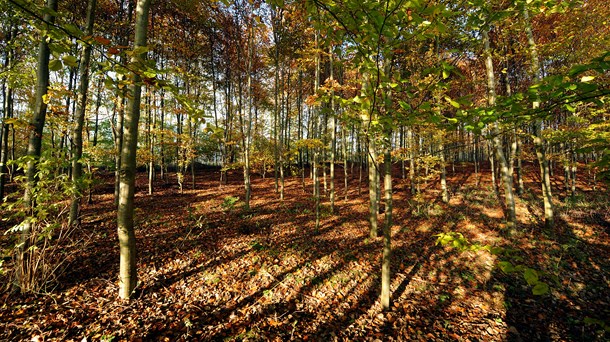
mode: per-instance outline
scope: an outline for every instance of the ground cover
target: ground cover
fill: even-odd
[[[587,179],[579,183],[579,192],[573,199],[561,192],[561,179],[556,179],[558,219],[556,231],[543,231],[537,182],[533,165],[525,180],[528,191],[518,199],[519,235],[506,237],[501,204],[492,190],[488,172],[476,175],[469,166],[457,165],[455,171],[449,170],[450,203],[441,203],[436,181],[422,185],[422,195],[411,196],[407,180],[396,177],[394,200],[392,311],[383,313],[379,304],[381,256],[381,240],[368,238],[367,193],[358,189],[357,173],[351,180],[346,202],[340,176],[335,213],[324,200],[319,231],[315,231],[310,179],[303,186],[299,177],[287,177],[285,201],[280,201],[271,178],[254,177],[251,211],[242,210],[243,185],[237,173],[230,175],[228,184],[219,186],[217,171],[199,170],[195,189],[179,190],[170,174],[167,184],[160,183],[153,196],[145,195],[146,183],[143,173],[138,181],[136,220],[139,284],[132,302],[117,301],[118,248],[113,199],[112,175],[103,173],[94,189],[93,203],[84,207],[81,235],[87,249],[70,254],[69,266],[58,280],[56,287],[37,295],[19,295],[5,291],[0,296],[0,339],[50,341],[191,340],[322,340],[521,341],[542,340],[565,341],[604,340],[608,338],[610,283],[610,213],[607,192],[602,186],[593,191]],[[463,252],[453,247],[437,245],[436,233],[460,232],[468,242],[513,250],[508,255],[495,255],[485,250]],[[503,259],[536,270],[537,276],[551,287],[546,295],[533,295],[531,286],[520,272],[505,273],[499,265]]]

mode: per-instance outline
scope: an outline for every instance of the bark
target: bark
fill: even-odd
[[[72,181],[74,188],[74,194],[72,200],[69,218],[69,225],[79,226],[80,222],[79,218],[82,195],[84,188],[82,185],[83,171],[83,164],[81,160],[83,152],[83,129],[86,111],[86,107],[88,98],[89,77],[91,54],[92,46],[88,44],[84,46],[79,68],[79,96],[77,100],[77,109],[75,113],[75,121],[76,125],[73,134],[74,153],[72,157]],[[89,0],[87,7],[87,21],[85,31],[85,36],[91,36],[93,33],[93,28],[95,17],[95,12],[97,4],[97,0]]]
[[[385,223],[383,229],[383,238],[384,242],[383,246],[382,263],[382,272],[381,297],[380,299],[383,310],[386,311],[390,310],[391,306],[390,300],[391,298],[390,288],[391,278],[391,229],[393,222],[392,212],[393,210],[392,185],[392,179],[391,170],[392,166],[391,151],[391,143],[388,141],[391,135],[391,131],[386,132],[386,143],[384,155],[384,192],[386,205],[385,216]]]
[[[253,105],[252,94],[252,64],[254,51],[253,34],[253,28],[252,23],[249,23],[248,33],[248,37],[247,86],[248,116],[246,122],[241,122],[242,134],[242,141],[244,148],[244,167],[243,165],[244,179],[245,197],[244,204],[245,210],[249,210],[250,208],[251,189],[250,170],[250,149],[252,132],[252,109]],[[240,110],[240,119],[243,115],[243,110]]]
[[[334,91],[331,91],[331,96],[330,105],[331,109],[330,128],[331,133],[330,150],[330,185],[329,183],[330,207],[331,213],[334,213],[335,201],[335,170],[336,148],[336,118],[334,102]],[[332,45],[329,49],[330,67],[330,78],[332,82],[334,80],[333,57]]]
[[[30,159],[27,164],[26,175],[27,182],[24,194],[24,202],[27,207],[27,214],[31,215],[35,206],[35,199],[33,195],[33,191],[37,184],[37,168],[41,154],[42,146],[42,136],[45,123],[47,109],[47,105],[44,98],[47,93],[49,84],[49,68],[50,50],[47,37],[42,36],[39,47],[37,66],[37,83],[36,87],[34,111],[29,126],[31,129],[28,142],[27,155]],[[17,255],[16,276],[17,285],[27,283],[26,275],[24,267],[25,254],[29,248],[28,244],[29,238],[32,228],[32,221],[26,218],[23,223],[20,245]],[[55,18],[54,14],[57,10],[57,0],[48,0],[46,6],[50,11],[43,16],[47,27],[54,24]],[[27,291],[27,288],[21,287],[22,292]]]
[[[9,150],[8,149],[10,126],[5,120],[12,118],[12,109],[13,93],[12,89],[8,87],[10,89],[3,88],[4,108],[4,115],[1,127],[0,144],[1,145],[0,150],[0,203],[4,198],[4,194],[7,175],[9,172],[7,166]]]
[[[416,194],[415,177],[415,155],[413,135],[412,130],[408,128],[407,135],[407,143],[409,163],[409,176],[410,190],[412,195]]]
[[[376,145],[373,137],[371,137],[368,144],[368,166],[369,188],[369,221],[370,237],[375,239],[378,235],[378,224],[379,198],[378,196],[379,192],[379,174],[377,168],[376,160],[377,156],[376,151]]]
[[[282,10],[280,9],[272,11],[273,34],[275,46],[274,53],[274,104],[273,123],[274,145],[274,176],[275,192],[279,193],[279,179],[278,181],[279,171],[278,167],[280,158],[279,153],[278,131],[279,103],[279,45],[280,35],[278,26],[282,19]],[[316,76],[319,75],[319,57],[316,55]],[[316,49],[318,42],[318,33],[316,33],[315,39]]]
[[[150,158],[148,164],[148,194],[152,195],[154,191],[155,166],[154,163],[154,137],[155,121],[151,104],[151,96],[153,102],[156,102],[156,92],[149,90],[147,94],[147,118],[148,122],[147,127],[147,136],[148,134],[147,140]]]
[[[441,186],[441,198],[444,204],[449,202],[449,194],[447,185],[446,168],[446,161],[444,147],[444,145],[441,141],[440,148],[440,152],[439,152],[441,164],[441,180],[440,178]],[[442,136],[440,139],[444,139]]]
[[[320,148],[314,147],[313,164],[313,168],[312,170],[313,174],[314,188],[315,214],[315,232],[319,232],[320,222],[320,184],[318,167],[319,149]]]
[[[495,150],[495,154],[498,161],[502,180],[504,187],[505,205],[507,213],[507,223],[508,233],[512,234],[516,228],[516,211],[513,190],[512,172],[509,171],[509,167],[504,153],[498,125],[494,121],[491,125],[492,140]],[[487,76],[488,96],[488,104],[494,107],[496,98],[494,71],[489,39],[488,32],[483,29],[482,34],[484,43],[486,72]],[[494,171],[492,164],[492,173]],[[493,188],[496,189],[495,183]]]
[[[13,99],[13,90],[8,80],[3,79],[2,87],[3,107],[3,116],[0,128],[0,202],[2,202],[4,198],[4,194],[7,175],[9,171],[7,166],[9,150],[8,147],[10,127],[12,126],[6,121],[12,117]],[[7,49],[5,52],[4,67],[5,70],[10,70],[12,61],[12,49]],[[7,31],[6,39],[7,45],[12,40],[13,32],[13,25],[11,24]]]
[[[533,126],[533,131],[534,135],[533,140],[535,151],[539,165],[545,218],[545,227],[551,230],[554,226],[554,208],[552,196],[552,191],[550,179],[550,174],[549,163],[546,155],[545,146],[541,131],[542,127],[542,119],[536,119]],[[523,14],[526,34],[530,51],[533,75],[536,82],[541,81],[541,69],[537,49],[532,30],[528,11],[527,4],[523,4]],[[539,108],[539,102],[536,100],[533,104],[534,109]]]
[[[115,146],[117,150],[115,161],[115,205],[119,205],[121,174],[120,174],[122,166],[121,154],[123,149],[124,137],[124,127],[125,105],[126,99],[125,88],[118,90],[118,97],[116,107],[117,111],[116,126],[113,131],[114,133]],[[131,20],[133,12],[133,5],[131,1],[128,1],[127,10],[127,16],[128,20]],[[119,15],[119,21],[123,22],[123,9],[125,0],[121,0]],[[127,45],[127,35],[124,35],[120,40],[122,45]],[[121,56],[121,63],[126,64],[126,58]],[[122,79],[125,76],[118,76]]]
[[[129,107],[124,119],[125,129],[123,147],[121,151],[121,163],[119,200],[117,216],[118,233],[120,252],[119,297],[125,299],[130,298],[137,283],[136,254],[136,241],[134,227],[134,202],[136,167],[136,158],[138,126],[140,115],[141,89],[141,76],[136,72],[132,72],[133,84],[131,88],[131,95],[129,99]],[[148,15],[152,0],[141,0],[137,2],[134,48],[145,47],[147,42]],[[134,55],[131,62],[137,65],[146,57],[145,53],[138,56]]]
[[[343,142],[342,146],[343,150],[343,155],[344,175],[344,199],[346,203],[348,200],[348,161],[347,148],[346,129],[342,127],[341,131],[342,133],[342,138]],[[353,162],[352,160],[352,164],[353,166]]]

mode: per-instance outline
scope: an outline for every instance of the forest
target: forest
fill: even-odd
[[[610,329],[610,4],[601,0],[0,0],[0,341],[30,341],[608,341]]]

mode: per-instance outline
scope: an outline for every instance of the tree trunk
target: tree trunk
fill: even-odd
[[[117,90],[118,100],[115,108],[117,112],[116,126],[114,129],[114,133],[115,147],[117,148],[117,152],[115,160],[115,205],[119,206],[120,187],[122,162],[121,157],[124,141],[124,122],[125,112],[126,92],[125,88]],[[132,2],[128,1],[127,20],[131,20],[133,12],[133,7]],[[121,0],[119,14],[119,22],[123,23],[123,9],[125,0]],[[125,35],[119,39],[124,46],[128,44],[128,38],[125,32],[121,32]],[[126,65],[126,58],[122,56],[120,60],[122,64]],[[118,78],[125,79],[122,75]]]
[[[416,194],[415,177],[415,157],[414,142],[413,133],[411,129],[407,129],[407,144],[409,163],[409,176],[410,190],[412,195]]]
[[[24,194],[24,202],[27,207],[27,215],[31,215],[35,204],[35,199],[33,193],[37,183],[37,167],[40,160],[42,147],[42,136],[45,123],[47,108],[47,104],[44,99],[47,93],[49,84],[49,68],[50,50],[48,41],[46,36],[42,36],[39,46],[37,66],[37,80],[34,111],[29,125],[30,129],[28,142],[27,155],[30,159],[27,164],[26,175],[27,182]],[[26,254],[29,248],[28,244],[29,238],[32,228],[32,221],[26,218],[23,223],[20,245],[17,255],[17,284],[23,284],[27,283],[26,275],[24,267],[24,259],[27,258]],[[48,0],[46,6],[50,11],[45,12],[44,19],[45,25],[47,29],[54,24],[55,18],[54,14],[57,10],[57,0]],[[27,288],[21,287],[22,292],[27,291]]]
[[[552,197],[552,191],[550,179],[550,171],[541,130],[542,126],[542,119],[535,119],[533,130],[534,132],[533,142],[540,170],[542,194],[543,198],[545,221],[545,227],[551,230],[554,226],[554,207]],[[532,72],[537,83],[541,80],[540,67],[536,44],[534,38],[528,11],[527,4],[523,4],[523,13],[525,25],[526,35],[528,39],[528,45],[530,50],[532,66]],[[534,109],[539,108],[539,102],[535,101],[533,104]]]
[[[447,185],[446,168],[446,160],[445,156],[444,145],[441,140],[440,147],[440,151],[439,151],[441,166],[441,176],[440,180],[441,186],[441,198],[443,203],[448,203],[449,201],[449,194]],[[441,135],[440,140],[445,139]]]
[[[497,123],[493,122],[491,126],[492,141],[495,149],[495,153],[498,161],[504,186],[505,204],[507,212],[507,226],[509,234],[514,234],[516,227],[516,211],[513,190],[513,185],[512,174],[509,170],[508,164],[505,157]],[[485,62],[487,78],[488,94],[488,104],[494,107],[496,98],[494,72],[488,33],[485,29],[481,31],[484,44]],[[492,160],[493,152],[489,155]],[[495,172],[492,165],[492,172]],[[497,188],[494,183],[494,190]]]
[[[141,89],[141,78],[138,72],[132,72],[133,83],[131,87],[131,95],[129,99],[129,107],[124,119],[125,128],[123,148],[121,152],[121,162],[119,202],[117,216],[118,234],[120,251],[119,298],[128,299],[133,292],[137,283],[136,254],[136,241],[134,227],[134,202],[136,167],[136,158],[138,126],[140,115]],[[137,4],[134,45],[134,49],[145,47],[147,42],[148,15],[152,0],[140,0]],[[132,63],[138,65],[146,58],[146,53],[132,56]]]
[[[73,133],[74,153],[72,157],[72,181],[74,188],[74,194],[72,200],[69,218],[69,225],[80,226],[80,204],[84,187],[82,186],[83,168],[83,164],[81,160],[83,152],[83,128],[88,97],[90,63],[92,46],[88,44],[84,46],[79,68],[79,94],[77,108],[75,115],[76,126]],[[86,37],[93,35],[93,27],[95,18],[96,0],[89,0],[87,7],[87,20],[85,32]]]
[[[336,148],[336,118],[334,98],[334,91],[331,91],[330,108],[331,106],[330,129],[331,133],[330,142],[330,181],[329,185],[330,207],[331,213],[334,213],[335,201],[335,170]],[[329,49],[330,77],[331,82],[334,81],[333,56],[332,45]]]
[[[386,132],[386,137],[384,159],[384,190],[386,206],[385,211],[385,222],[383,230],[383,238],[384,242],[382,260],[382,274],[381,297],[380,299],[383,310],[386,311],[390,310],[391,306],[390,300],[391,266],[391,236],[393,204],[392,191],[392,177],[391,172],[392,166],[391,149],[391,145],[390,141],[391,131]]]
[[[375,239],[378,235],[378,219],[377,217],[379,209],[379,196],[378,198],[379,190],[379,174],[377,168],[376,160],[377,156],[376,151],[376,145],[373,137],[370,137],[368,144],[368,166],[369,188],[369,213],[370,237]]]
[[[342,143],[343,153],[344,177],[344,199],[346,203],[348,200],[348,166],[347,145],[346,130],[343,126],[341,129],[342,135],[343,145]],[[352,163],[353,165],[353,161],[352,159]]]
[[[154,140],[155,130],[155,117],[153,114],[151,103],[151,98],[156,108],[156,92],[153,90],[149,90],[148,94],[147,103],[148,134],[148,139],[147,139],[150,158],[148,164],[148,194],[152,195],[154,191],[155,168],[154,159],[154,146],[155,138]]]
[[[6,121],[12,117],[13,99],[13,89],[7,79],[3,79],[2,87],[3,107],[3,114],[2,121],[0,124],[0,165],[0,202],[3,202],[4,198],[4,194],[7,177],[6,177],[9,171],[7,166],[9,150],[8,148],[9,136],[11,125]],[[10,70],[13,57],[12,54],[12,49],[7,48],[5,52],[4,67],[5,70]],[[13,36],[13,26],[11,22],[7,31],[6,38],[6,46],[8,46]]]
[[[313,174],[314,189],[313,191],[314,195],[315,207],[315,232],[319,232],[320,222],[320,186],[318,166],[319,151],[319,147],[314,147],[313,166],[312,170]]]
[[[244,206],[245,210],[249,210],[250,208],[251,189],[250,170],[250,149],[252,132],[252,108],[253,104],[252,93],[252,78],[251,73],[254,50],[253,35],[253,25],[250,21],[248,31],[248,45],[247,78],[247,90],[248,112],[248,117],[245,123],[245,132],[243,131],[244,127],[244,123],[242,122],[242,138],[244,149],[244,164],[243,168],[244,176],[245,200]]]

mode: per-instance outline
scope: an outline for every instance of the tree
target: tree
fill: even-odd
[[[550,168],[546,153],[545,143],[542,136],[542,120],[538,118],[534,120],[533,129],[533,141],[540,171],[542,193],[544,209],[545,227],[551,230],[554,226],[554,207],[552,193]],[[540,82],[542,78],[538,53],[536,43],[533,34],[529,15],[528,4],[524,2],[522,12],[528,44],[530,52],[531,64],[531,72],[535,82]],[[540,106],[540,101],[533,101],[533,108],[536,109]]]
[[[5,184],[7,180],[8,170],[7,166],[9,151],[9,135],[11,126],[9,122],[13,117],[13,99],[14,95],[12,81],[7,77],[2,77],[2,120],[0,124],[0,202],[4,199]],[[7,22],[3,22],[5,34],[4,51],[4,63],[3,67],[6,73],[12,68],[13,62],[13,53],[12,40],[16,30],[15,26],[10,18],[6,18]],[[11,14],[8,10],[7,14]]]
[[[505,156],[500,133],[497,122],[491,122],[491,137],[495,151],[496,157],[500,165],[500,170],[504,188],[505,204],[508,215],[507,222],[509,233],[513,232],[517,225],[515,202],[513,192],[513,185],[512,172],[510,172],[507,160]],[[496,103],[496,85],[491,51],[488,31],[488,27],[481,28],[481,35],[483,40],[488,94],[488,103],[492,108]]]
[[[28,159],[26,173],[26,186],[23,199],[27,212],[32,213],[35,203],[36,198],[34,193],[37,181],[37,166],[41,156],[42,148],[42,139],[47,111],[47,103],[45,98],[49,87],[49,72],[50,48],[47,38],[44,34],[41,38],[38,50],[37,73],[37,79],[34,111],[29,125],[31,129],[29,136],[27,151]],[[17,268],[17,284],[27,284],[24,261],[25,255],[28,251],[29,247],[28,242],[32,228],[33,218],[26,216],[21,231],[21,241],[18,253]],[[45,29],[50,29],[54,23],[58,4],[57,0],[48,0],[46,4],[47,11],[45,12],[43,20]],[[27,288],[21,287],[21,291],[27,291]]]
[[[149,12],[152,0],[140,0],[137,5],[136,10],[134,45],[133,55],[131,59],[132,72],[128,108],[124,120],[124,127],[123,146],[120,152],[121,162],[118,209],[117,214],[117,220],[120,254],[119,291],[119,297],[125,299],[130,298],[137,284],[136,252],[136,240],[134,228],[134,202],[136,167],[136,157],[139,119],[140,115],[142,70],[146,52],[148,21]]]
[[[88,95],[91,53],[92,45],[88,42],[86,42],[83,50],[79,67],[79,77],[80,81],[78,102],[75,117],[76,127],[74,128],[73,135],[74,152],[72,164],[72,181],[74,184],[74,193],[70,210],[69,225],[79,225],[80,202],[84,188],[82,185],[83,169],[82,157],[83,153],[83,129]],[[87,21],[85,31],[85,36],[92,36],[94,23],[95,11],[97,4],[97,0],[89,0],[87,7]]]

